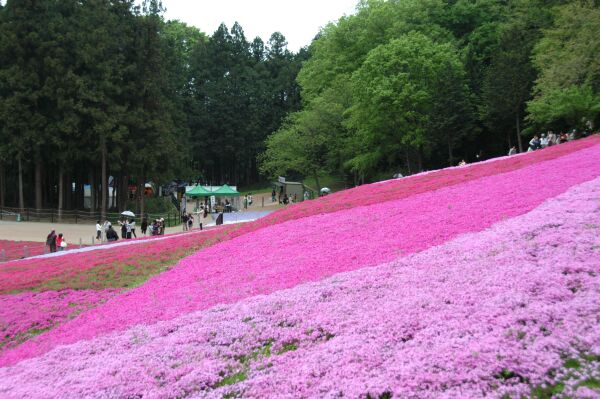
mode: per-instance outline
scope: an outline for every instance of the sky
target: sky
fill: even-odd
[[[166,9],[165,19],[176,19],[196,27],[210,36],[223,21],[230,29],[234,22],[239,22],[243,29],[248,41],[252,41],[254,37],[260,36],[266,43],[273,32],[279,31],[287,38],[289,50],[296,52],[301,48],[309,44],[323,26],[330,22],[334,22],[344,15],[353,14],[358,0],[162,0],[163,5]]]

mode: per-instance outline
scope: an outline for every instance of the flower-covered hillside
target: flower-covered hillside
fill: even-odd
[[[84,313],[70,322],[1,355],[0,364],[13,364],[21,360],[42,354],[58,345],[72,343],[140,324],[148,324],[177,317],[192,311],[206,309],[217,304],[230,303],[259,294],[266,294],[310,281],[316,281],[337,273],[375,265],[438,245],[463,233],[480,231],[501,220],[528,212],[549,198],[555,197],[573,186],[600,176],[600,144],[556,158],[536,163],[508,172],[495,174],[403,198],[287,222],[261,229],[207,248],[184,260],[171,270],[153,278],[144,285],[115,297],[102,306]],[[375,193],[382,185],[375,185],[370,187]],[[469,174],[467,166],[462,173]]]
[[[242,225],[231,225],[197,235],[179,235],[166,241],[144,243],[139,246],[113,248],[100,252],[91,252],[44,259],[28,259],[0,266],[0,293],[10,293],[37,290],[129,288],[138,285],[154,274],[160,273],[182,258],[200,249],[273,225],[314,215],[335,212],[357,206],[369,205],[395,200],[493,175],[515,171],[530,165],[554,159],[596,145],[600,142],[600,134],[591,137],[531,153],[474,164],[464,168],[450,168],[377,184],[358,187],[315,200],[293,205],[256,221]]]
[[[463,398],[486,397],[598,397],[600,380],[600,260],[600,178],[573,188],[524,215],[511,218],[481,232],[466,234],[439,246],[393,262],[338,275],[322,281],[197,312],[152,325],[139,325],[123,331],[53,350],[45,355],[0,369],[0,395],[7,398],[152,397],[156,398],[373,397]]]

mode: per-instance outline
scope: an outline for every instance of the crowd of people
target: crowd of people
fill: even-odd
[[[536,135],[529,141],[528,152],[533,151],[544,148],[572,141],[580,137],[585,137],[589,135],[589,133],[585,131],[579,134],[576,129],[574,129],[567,133],[561,132],[557,134],[552,131],[548,131],[547,133],[542,133],[540,136]],[[516,147],[514,145],[510,150],[508,155],[513,155],[517,153]]]
[[[117,241],[119,238],[118,232],[113,228],[111,221],[106,220],[103,224],[98,220],[96,224],[96,240],[102,241],[103,237],[106,241],[110,242]],[[149,223],[145,217],[141,224],[141,233],[144,235],[152,235],[150,236],[164,235],[165,229],[165,223],[164,218],[156,219]],[[118,221],[118,222],[121,227],[121,239],[128,239],[137,238],[136,229],[136,223],[134,219],[126,219]]]
[[[62,251],[67,248],[67,242],[63,234],[63,233],[56,234],[55,230],[52,230],[48,235],[46,240],[46,244],[49,248],[49,252],[53,252]]]

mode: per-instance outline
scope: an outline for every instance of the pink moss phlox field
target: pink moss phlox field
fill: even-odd
[[[119,263],[140,256],[158,256],[166,250],[172,251],[193,246],[200,240],[211,241],[220,241],[234,238],[268,226],[317,214],[334,212],[356,206],[367,205],[405,198],[410,196],[491,175],[513,171],[536,163],[557,158],[566,154],[596,145],[600,139],[600,135],[594,135],[589,138],[555,146],[531,153],[469,165],[465,168],[449,168],[373,185],[362,186],[315,200],[289,206],[259,220],[239,226],[228,226],[198,235],[194,233],[180,236],[172,240],[156,242],[137,247],[122,247],[103,251],[69,255],[58,258],[24,260],[0,267],[0,294],[31,289],[52,278],[61,278],[72,273],[79,273],[110,262]]]
[[[126,246],[81,253],[70,254],[58,257],[35,259],[27,259],[4,264],[0,264],[0,293],[11,293],[15,291],[29,290],[49,280],[63,278],[92,269],[100,265],[111,263],[116,265],[129,261],[137,256],[143,256],[155,259],[168,255],[177,249],[191,247],[197,244],[201,238],[210,239],[220,230],[218,229],[207,231],[176,235],[163,240],[147,240],[150,242]]]
[[[27,338],[26,334],[38,334],[70,319],[82,312],[100,304],[117,294],[119,290],[106,290],[102,291],[88,290],[80,291],[67,290],[59,292],[49,291],[41,293],[34,293],[30,292],[11,295],[0,295],[0,352]]]
[[[336,273],[378,264],[440,244],[462,233],[483,230],[499,220],[516,216],[529,211],[547,199],[560,194],[573,185],[592,179],[600,175],[600,144],[556,159],[535,164],[513,171],[483,178],[398,200],[331,213],[279,224],[250,233],[205,249],[181,261],[175,268],[153,278],[143,285],[125,293],[57,328],[0,355],[0,365],[12,364],[26,358],[37,356],[58,345],[72,343],[138,324],[147,324],[176,317],[191,311],[204,309],[220,303],[231,303],[253,295],[266,294],[310,281],[316,281]]]
[[[458,184],[483,177],[508,172],[536,163],[556,158],[597,144],[600,140],[600,133],[588,138],[546,148],[546,149],[516,156],[499,158],[484,162],[471,164],[467,168],[453,167],[419,174],[400,179],[391,180],[373,185],[366,185],[346,190],[321,198],[317,201],[302,202],[273,213],[260,220],[261,225],[275,224],[282,221],[291,220],[322,213],[334,212],[356,206],[374,204],[389,200],[396,200],[416,194],[441,188],[454,184]],[[250,229],[254,226],[248,225],[241,228]]]
[[[387,393],[394,397],[429,398],[529,397],[532,389],[564,383],[566,397],[598,397],[598,391],[585,386],[585,382],[600,380],[600,252],[600,178],[573,188],[527,214],[503,221],[482,232],[466,234],[444,244],[380,266],[339,274],[325,280],[192,313],[149,326],[135,326],[128,330],[59,348],[39,357],[0,369],[0,396],[7,399],[18,398],[142,397],[154,398],[193,397],[297,398],[374,397]],[[565,368],[568,361],[580,363],[578,370]]]
[[[0,262],[23,258],[26,253],[31,256],[40,255],[44,253],[45,247],[45,243],[25,241],[0,240],[0,253],[4,252],[5,258],[0,257]],[[25,253],[24,247],[28,248]]]

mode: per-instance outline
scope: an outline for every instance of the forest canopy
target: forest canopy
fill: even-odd
[[[297,173],[302,175],[328,173],[344,175],[349,184],[386,178],[397,172],[407,173],[456,164],[461,158],[469,161],[506,154],[513,145],[524,151],[531,136],[547,130],[588,129],[598,126],[600,111],[599,83],[600,17],[597,1],[514,0],[509,1],[491,0],[365,0],[358,3],[357,14],[344,17],[324,29],[310,47],[311,57],[304,65],[298,77],[303,101],[301,110],[290,115],[281,128],[267,139],[267,150],[262,156],[262,171],[270,175]]]
[[[210,36],[179,21],[165,21],[160,1],[148,0],[139,6],[132,0],[8,0],[0,8],[0,206],[83,208],[84,185],[91,185],[92,209],[124,209],[131,185],[137,185],[141,194],[144,182],[165,183],[175,178],[205,183],[247,184],[260,180],[256,156],[264,150],[264,142],[268,134],[276,130],[287,113],[300,109],[300,96],[296,77],[306,53],[303,49],[297,54],[289,52],[284,34],[275,31],[266,43],[261,38],[247,39],[238,23],[229,28],[223,24]],[[108,185],[116,189],[116,198],[108,204]]]
[[[0,206],[82,208],[84,186],[91,186],[91,211],[124,208],[132,184],[141,190],[145,182],[165,183],[174,179],[212,184],[249,185],[280,175],[301,179],[334,174],[350,185],[406,174],[505,154],[512,145],[525,152],[530,137],[543,131],[592,130],[600,124],[600,13],[598,0],[360,0],[354,15],[345,16],[323,28],[309,46],[295,53],[288,50],[284,34],[275,31],[268,40],[246,38],[242,25],[221,26],[210,35],[179,21],[165,21],[161,1],[147,0],[139,7],[133,0],[7,0],[0,7]],[[116,200],[108,204],[108,181],[117,191]]]

